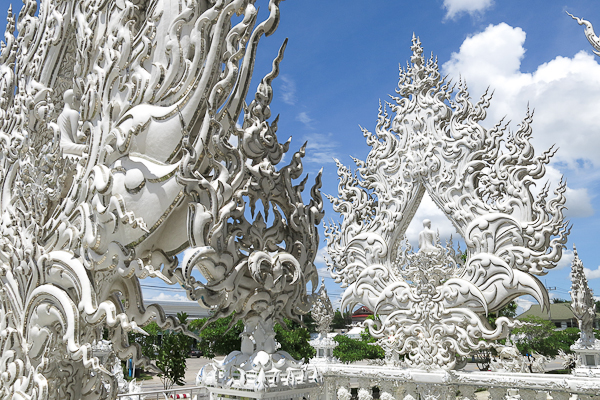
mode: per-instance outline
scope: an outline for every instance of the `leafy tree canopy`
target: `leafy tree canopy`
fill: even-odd
[[[338,335],[333,339],[339,344],[333,351],[333,355],[343,362],[353,362],[365,359],[383,359],[385,355],[383,349],[379,346],[368,343],[372,340],[353,339],[343,335]]]
[[[275,324],[276,340],[281,346],[281,350],[288,352],[293,358],[299,360],[303,358],[307,361],[314,357],[316,353],[315,349],[309,344],[310,334],[308,330],[291,320],[285,319],[286,329],[279,324]]]
[[[241,348],[241,340],[240,335],[243,330],[243,321],[238,321],[235,325],[230,326],[233,316],[229,316],[217,320],[211,323],[201,331],[199,333],[200,340],[197,344],[197,348],[201,350],[205,357],[211,358],[217,355],[224,355]],[[302,327],[297,323],[286,319],[286,329],[275,323],[276,340],[281,344],[281,349],[287,352],[293,357],[297,359],[303,358],[307,361],[315,355],[315,351],[309,344],[310,334],[306,328]],[[189,325],[189,329],[193,331],[199,331],[206,324],[206,319],[193,320]]]
[[[515,318],[517,313],[517,305],[515,301],[511,301],[498,311],[494,313],[489,313],[487,319],[491,326],[495,328],[496,327],[495,322],[497,318],[502,317]]]
[[[208,325],[198,333],[200,340],[196,345],[198,349],[202,351],[203,355],[208,358],[212,358],[218,355],[224,355],[228,354],[232,351],[241,349],[241,340],[240,335],[243,330],[243,323],[241,320],[231,326],[233,315],[216,320]],[[191,331],[198,331],[206,324],[207,318],[192,320],[188,326]]]
[[[331,327],[334,329],[346,329],[348,325],[350,325],[352,322],[351,314],[347,311],[343,313],[338,309],[337,309],[334,314],[333,321],[332,319]]]
[[[129,339],[130,343],[136,343],[141,347],[143,355],[155,362],[156,367],[160,369],[159,376],[163,383],[164,388],[168,389],[174,385],[184,385],[185,372],[187,367],[186,361],[191,345],[191,338],[184,334],[179,332],[162,331],[155,322],[151,322],[143,328],[149,335],[144,335],[137,333],[129,333]],[[186,324],[188,317],[186,313],[178,313],[177,317],[182,324]]]
[[[522,319],[523,322],[527,322],[530,324],[516,329],[512,333],[518,337],[516,344],[522,354],[531,354],[535,352],[548,357],[556,357],[561,349],[566,353],[571,353],[570,347],[579,337],[579,328],[570,328],[560,331],[555,329],[555,325],[551,321],[545,320],[535,316],[527,316]]]

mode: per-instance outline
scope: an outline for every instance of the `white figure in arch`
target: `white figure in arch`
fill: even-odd
[[[427,253],[439,251],[435,244],[436,238],[436,234],[431,228],[431,221],[428,219],[423,220],[423,225],[424,229],[419,233],[419,253],[423,252]]]
[[[85,144],[77,143],[80,141],[77,133],[79,117],[79,113],[75,108],[75,96],[73,90],[69,89],[63,94],[64,106],[63,110],[57,119],[61,135],[61,146],[64,155],[72,155],[81,157],[86,148]]]

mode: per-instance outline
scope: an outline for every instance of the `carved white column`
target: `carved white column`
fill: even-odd
[[[518,391],[516,390],[521,399],[526,400],[537,400],[537,391],[536,391],[532,389],[518,389]]]
[[[596,314],[595,303],[593,293],[589,287],[584,271],[583,263],[579,258],[576,249],[574,245],[574,257],[571,268],[571,273],[572,287],[570,292],[572,300],[570,307],[578,321],[580,332],[580,337],[570,348],[576,353],[576,365],[572,372],[576,375],[593,376],[600,377],[600,340],[595,338],[593,330],[593,324]]]
[[[400,399],[407,400],[414,400],[418,399],[419,394],[418,392],[417,385],[413,383],[403,382],[398,388],[398,395]]]
[[[447,400],[450,392],[450,388],[446,385],[430,384],[422,383],[424,384],[419,383],[417,386],[417,390],[421,400]]]

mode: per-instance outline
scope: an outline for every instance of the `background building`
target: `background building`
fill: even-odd
[[[550,304],[549,312],[542,311],[539,304],[533,305],[526,311],[518,316],[516,318],[520,320],[527,316],[535,316],[545,320],[549,320],[554,323],[557,329],[565,329],[569,327],[578,327],[577,321],[570,307],[570,302],[565,302],[563,303],[558,303]],[[594,328],[600,329],[600,313],[596,313],[596,317],[594,321]]]

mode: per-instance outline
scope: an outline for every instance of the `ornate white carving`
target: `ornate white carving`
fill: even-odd
[[[157,305],[144,306],[138,279],[155,276],[170,284],[180,284],[187,290],[189,298],[214,311],[212,320],[231,314],[246,322],[243,353],[246,359],[263,360],[263,366],[286,359],[274,343],[273,323],[286,317],[297,320],[311,308],[312,293],[307,293],[308,281],[316,289],[317,273],[313,263],[319,241],[316,226],[323,217],[318,175],[309,205],[301,200],[306,180],[293,184],[302,174],[303,147],[291,157],[289,165],[278,166],[290,144],[277,142],[277,119],[270,122],[271,82],[277,75],[285,44],[249,106],[245,104],[259,40],[278,28],[280,0],[264,1],[269,11],[261,22],[253,0],[180,1],[96,0],[40,0],[25,0],[17,22],[18,38],[14,38],[15,18],[10,10],[4,44],[0,51],[0,175],[2,179],[0,248],[0,397],[83,399],[115,398],[116,380],[92,353],[91,345],[106,329],[117,357],[145,365],[139,347],[128,343],[127,334],[154,319],[163,329],[184,330],[175,318],[167,318]],[[191,246],[189,256],[178,266],[176,255]]]
[[[537,394],[549,392],[555,399],[567,394],[567,399],[573,394],[580,396],[587,394],[598,395],[600,388],[600,380],[582,376],[566,375],[556,375],[540,373],[532,373],[461,371],[423,371],[394,368],[387,366],[370,366],[366,368],[362,365],[327,364],[326,369],[323,373],[326,384],[339,388],[340,386],[349,387],[348,380],[352,382],[354,388],[358,382],[359,387],[369,390],[373,387],[377,386],[385,392],[391,393],[391,385],[397,388],[394,398],[399,399],[417,398],[419,390],[431,388],[428,393],[422,393],[433,398],[438,395],[440,399],[456,398],[456,390],[460,390],[461,397],[476,398],[474,391],[479,388],[488,390],[493,389],[501,399],[509,390],[513,394],[524,389],[534,390]],[[333,399],[330,397],[325,400]]]
[[[370,390],[361,387],[358,391],[357,395],[358,399],[359,400],[372,400],[373,398],[372,394],[371,394]]]
[[[491,346],[495,348],[498,356],[492,356],[490,362],[490,369],[495,372],[541,373],[545,372],[545,365],[549,362],[548,358],[535,352],[529,356],[523,356],[518,349],[513,341],[507,338],[505,346],[494,342]]]
[[[316,350],[316,354],[315,358],[311,359],[310,363],[329,362],[333,362],[337,360],[333,357],[333,350],[338,344],[336,341],[328,337],[328,333],[330,330],[330,325],[333,319],[334,311],[325,286],[324,279],[322,279],[320,288],[315,298],[311,311],[311,315],[317,326],[318,337],[309,341],[309,344]]]
[[[578,375],[600,376],[600,340],[595,338],[593,330],[593,323],[596,316],[596,308],[593,293],[589,287],[584,271],[583,263],[578,256],[577,250],[574,245],[574,257],[571,268],[571,277],[572,285],[570,293],[572,301],[570,307],[578,321],[580,332],[580,338],[569,348],[576,353],[574,374]]]
[[[593,51],[596,55],[600,56],[600,39],[597,35],[596,37],[593,26],[589,21],[577,17],[566,11],[567,14],[577,21],[579,25],[584,25],[585,27],[584,33],[589,42],[595,50]]]
[[[543,176],[553,148],[536,157],[530,143],[532,114],[528,112],[518,131],[504,137],[506,127],[501,122],[489,131],[477,123],[485,118],[490,96],[486,95],[476,104],[471,103],[463,82],[454,96],[448,82],[440,76],[436,59],[424,60],[419,39],[413,38],[411,65],[401,70],[397,97],[392,97],[393,103],[381,106],[375,135],[363,128],[367,142],[372,148],[366,161],[356,160],[358,175],[338,162],[339,198],[329,197],[335,210],[343,217],[342,224],[326,226],[331,273],[345,288],[343,306],[362,303],[381,316],[381,323],[370,323],[371,333],[377,337],[394,338],[399,352],[406,355],[409,366],[426,369],[451,368],[456,364],[456,355],[467,356],[471,351],[487,346],[481,339],[494,339],[503,336],[511,324],[507,318],[498,318],[496,329],[489,329],[483,315],[497,310],[516,297],[529,294],[544,306],[548,304],[547,291],[535,275],[543,275],[560,260],[569,229],[563,217],[565,184],[561,183],[555,192],[556,197],[547,201],[548,186],[536,197],[530,190],[531,184]],[[457,261],[452,249],[436,245],[439,251],[422,251],[414,255],[403,237],[425,191],[448,217],[467,244],[466,262]],[[426,230],[421,240],[427,250],[432,250],[431,233]]]
[[[572,301],[571,308],[578,320],[580,331],[580,339],[570,348],[576,352],[575,366],[573,373],[577,375],[600,376],[600,340],[595,339],[592,329],[593,321],[595,314],[595,308],[593,299],[593,295],[587,284],[587,280],[583,272],[583,264],[579,259],[575,249],[575,258],[572,265],[571,280],[572,278],[572,289],[571,293]],[[577,21],[581,25],[585,26],[585,35],[589,42],[592,46],[596,55],[600,56],[600,39],[595,33],[592,24],[584,19],[578,18],[567,12],[567,14]]]
[[[350,400],[351,398],[351,394],[349,390],[342,386],[340,386],[337,391],[337,399],[340,400]]]
[[[578,321],[580,332],[580,338],[573,346],[579,349],[597,347],[600,351],[600,342],[595,337],[593,331],[593,325],[596,314],[595,303],[593,293],[589,287],[584,271],[583,263],[578,256],[577,250],[574,245],[574,257],[571,268],[571,277],[572,285],[570,293],[572,301],[570,307]]]
[[[330,330],[330,326],[334,316],[334,311],[330,300],[328,296],[324,281],[322,277],[320,289],[317,294],[311,310],[311,315],[317,326],[317,332],[319,332],[320,336],[326,335]]]

